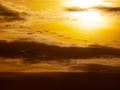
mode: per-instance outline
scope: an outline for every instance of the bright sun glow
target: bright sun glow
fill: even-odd
[[[89,11],[87,12],[83,12],[80,14],[78,14],[80,19],[81,19],[82,23],[83,26],[86,27],[90,28],[91,26],[91,28],[96,27],[102,27],[100,26],[104,24],[102,24],[104,18],[103,18],[99,12],[95,11]]]
[[[94,28],[100,28],[105,26],[104,22],[108,21],[104,19],[106,18],[99,12],[99,11],[91,9],[91,8],[97,6],[106,4],[103,2],[105,1],[99,0],[64,0],[67,2],[64,2],[64,5],[67,7],[73,7],[86,8],[86,11],[80,11],[76,12],[78,11],[67,12],[68,17],[73,18],[71,19],[75,19],[73,23],[72,24],[78,27],[83,27],[84,29],[84,30],[88,31],[88,30],[92,31],[99,30]]]
[[[94,23],[98,22],[102,20],[102,17],[99,12],[95,11],[89,11],[85,12],[74,12],[70,14],[74,17],[77,17],[79,21],[80,20],[81,20],[85,22]]]
[[[101,15],[102,14],[98,11],[86,11],[84,12],[69,12],[68,15],[71,19],[75,19],[73,23],[72,21],[72,25],[73,25],[78,28],[79,27],[85,28],[83,29],[87,31],[84,32],[93,32],[99,29],[94,29],[97,28],[105,27],[106,24],[103,24],[107,22],[105,21],[107,21],[105,17]]]
[[[88,8],[100,5],[104,2],[101,0],[65,0],[67,1],[63,4],[67,4],[64,6],[72,7],[73,6],[77,6],[81,8]]]

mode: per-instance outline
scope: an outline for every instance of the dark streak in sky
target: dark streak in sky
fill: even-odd
[[[104,73],[102,72],[106,72],[110,73],[108,72],[115,73],[120,73],[120,66],[111,66],[98,64],[82,64],[84,65],[72,66],[71,69],[75,71],[76,70],[81,70],[82,69],[88,72],[97,72],[98,73],[99,72]]]
[[[40,43],[27,41],[14,41],[12,42],[0,41],[0,57],[5,58],[21,58],[25,60],[30,62],[34,62],[34,61],[42,59],[43,60],[47,60],[51,59],[55,60],[60,59],[85,59],[94,58],[107,57],[105,58],[110,57],[108,58],[113,57],[118,57],[119,59],[120,55],[120,49],[115,48],[111,47],[95,45],[87,47],[61,47],[52,45],[48,45]]]
[[[101,6],[97,6],[99,7],[94,7],[94,9],[97,9],[101,11],[114,12],[120,12],[120,7],[109,7]]]
[[[96,7],[87,8],[83,9],[85,8],[75,7],[66,7],[65,6],[64,11],[69,12],[80,12],[92,10],[97,10],[109,12],[120,12],[120,7],[110,7],[102,6],[98,6]]]
[[[88,9],[83,9],[79,7],[67,7],[63,9],[65,10],[63,11],[72,12],[79,12],[86,11]]]

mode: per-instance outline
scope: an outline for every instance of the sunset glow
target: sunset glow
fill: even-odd
[[[101,0],[66,0],[64,4],[69,7],[76,6],[82,8],[88,8],[100,5],[104,4],[103,3],[103,1]]]
[[[0,81],[1,85],[6,88],[0,90],[25,90],[20,88],[22,84],[26,90],[33,90],[26,88],[26,84],[29,87],[33,86],[34,90],[47,90],[44,87],[48,90],[55,90],[48,87],[51,87],[51,85],[57,89],[64,90],[71,89],[71,87],[76,87],[72,89],[75,90],[79,87],[81,87],[77,90],[85,90],[87,89],[82,89],[81,86],[86,87],[91,90],[91,83],[96,89],[97,85],[95,84],[101,84],[97,86],[102,90],[105,90],[101,88],[106,86],[106,89],[111,89],[108,87],[112,87],[112,83],[109,83],[109,79],[112,81],[114,85],[119,85],[116,82],[117,79],[116,74],[120,79],[120,17],[120,0],[0,0]],[[63,86],[68,87],[66,88],[59,88]],[[24,80],[25,78],[28,83],[25,83]],[[4,84],[8,81],[8,85]],[[15,80],[13,85],[12,80]],[[108,85],[109,86],[105,85],[107,81]],[[21,74],[15,74],[19,72]],[[55,81],[53,84],[53,79]],[[87,83],[89,87],[86,86]],[[3,78],[5,78],[5,82]],[[101,82],[98,81],[101,80]]]
[[[104,23],[106,22],[106,18],[101,15],[100,12],[96,11],[88,11],[84,12],[72,12],[68,13],[69,18],[70,17],[78,19],[73,22],[73,23],[77,24],[75,26],[79,27],[81,23],[82,27],[91,28],[102,27],[106,27],[104,26],[106,25],[102,23],[104,19]],[[93,33],[95,29],[92,29]],[[85,29],[88,31],[89,31],[89,29]]]

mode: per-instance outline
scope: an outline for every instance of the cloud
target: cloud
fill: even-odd
[[[75,71],[77,70],[77,71],[82,69],[87,72],[96,72],[99,73],[97,72],[103,73],[107,73],[105,72],[112,73],[120,73],[120,66],[111,66],[107,65],[95,64],[82,64],[84,65],[72,66],[71,69]]]
[[[87,10],[79,7],[66,7],[65,6],[64,11],[71,12],[80,12],[85,11]]]
[[[96,10],[110,12],[120,12],[120,7],[110,7],[102,6],[98,6],[96,7],[87,8],[73,7],[66,7],[65,6],[64,11],[69,12],[80,12],[92,10]]]
[[[112,12],[120,12],[120,7],[109,7],[101,6],[97,6],[99,7],[94,7],[94,9],[97,9],[101,11]]]
[[[28,14],[25,12],[20,12],[16,10],[11,9],[13,8],[8,7],[5,5],[1,3],[0,6],[0,21],[10,22],[15,21],[25,20],[25,16]]]
[[[53,59],[51,60],[67,59],[65,60],[74,59],[82,59],[99,58],[104,57],[108,58],[107,57],[111,58],[112,57],[116,57],[120,58],[120,49],[104,46],[95,45],[87,47],[62,47],[53,45],[49,45],[35,42],[27,41],[29,42],[23,41],[14,41],[12,42],[0,41],[0,57],[3,58],[19,58],[23,59],[27,62],[35,62],[39,60],[48,60]]]

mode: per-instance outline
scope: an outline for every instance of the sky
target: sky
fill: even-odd
[[[63,71],[67,72],[78,71],[87,71],[89,67],[93,67],[92,69],[94,72],[94,67],[98,66],[98,70],[101,71],[99,67],[103,67],[107,71],[111,71],[115,72],[115,71],[120,69],[119,64],[120,66],[120,60],[119,62],[120,54],[120,20],[119,22],[120,16],[120,1],[118,0],[73,0],[16,0],[0,0],[0,68],[0,72],[17,72],[15,71],[24,72],[34,72]]]

